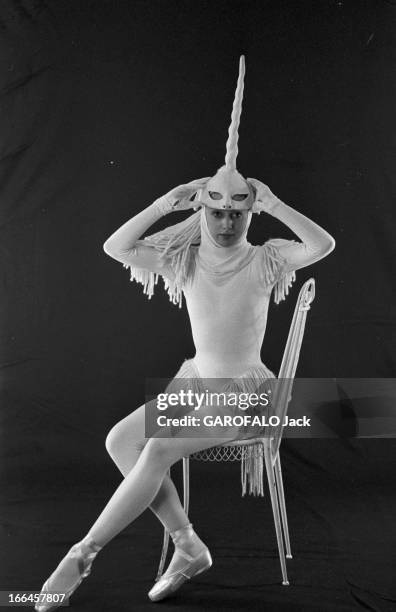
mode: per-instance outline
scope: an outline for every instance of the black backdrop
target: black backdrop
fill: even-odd
[[[214,172],[222,164],[240,53],[246,56],[247,69],[240,135],[239,171],[265,181],[280,198],[326,228],[336,238],[336,251],[316,266],[299,271],[289,299],[278,307],[271,305],[262,360],[277,370],[299,285],[313,274],[318,289],[304,341],[298,375],[308,377],[393,377],[395,369],[395,179],[392,167],[395,155],[395,5],[384,1],[179,1],[3,0],[0,6],[1,151],[0,186],[1,353],[0,357],[1,395],[2,573],[0,590],[37,589],[68,546],[85,532],[121,477],[103,449],[108,428],[144,401],[144,376],[172,376],[193,350],[187,313],[170,304],[162,291],[149,302],[121,265],[105,255],[101,245],[116,228],[171,187]],[[272,609],[393,609],[396,593],[390,582],[395,533],[394,440],[285,440],[283,451],[286,492],[296,559],[290,567],[292,588],[277,587],[279,570],[269,504],[258,500],[240,500],[236,468],[221,466],[195,466],[193,518],[217,551],[218,567],[174,601],[184,608],[220,609],[268,606]],[[145,590],[150,584],[160,544],[160,529],[148,512],[116,539],[96,565],[106,592],[97,594],[93,577],[74,598],[80,609],[113,609],[110,599],[119,594],[114,609],[146,608]],[[250,242],[261,243],[270,237],[294,237],[286,227],[262,214],[251,227]],[[204,500],[214,504],[210,515]]]

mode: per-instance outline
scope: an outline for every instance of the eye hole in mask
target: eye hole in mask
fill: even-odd
[[[209,191],[209,196],[214,200],[218,200],[222,199],[223,195],[218,192]]]
[[[211,199],[215,200],[219,200],[223,198],[222,194],[218,192],[208,191],[209,195]],[[232,200],[237,201],[241,201],[245,200],[248,196],[248,194],[236,194],[232,196]]]

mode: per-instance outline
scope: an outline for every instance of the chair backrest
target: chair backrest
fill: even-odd
[[[306,323],[307,313],[315,296],[315,280],[311,278],[305,282],[300,291],[295,308],[278,376],[279,382],[276,387],[272,401],[275,411],[275,415],[279,417],[280,425],[275,427],[271,428],[270,435],[273,439],[272,449],[274,457],[277,454],[281,441],[283,430],[282,424],[286,415],[289,402],[292,396],[292,389],[298,362]]]

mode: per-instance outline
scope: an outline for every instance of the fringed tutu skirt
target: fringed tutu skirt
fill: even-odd
[[[189,391],[193,397],[199,396],[204,400],[199,408],[190,407],[190,414],[194,413],[200,420],[200,436],[204,437],[204,432],[210,430],[208,437],[218,437],[226,440],[247,439],[254,437],[266,436],[266,428],[265,423],[271,414],[271,398],[274,393],[276,377],[263,363],[249,367],[240,376],[233,378],[202,378],[193,359],[189,359],[184,362],[175,376],[167,386],[166,393],[174,393],[179,394],[182,390],[186,395]],[[184,407],[181,411],[178,406],[173,414],[177,417],[187,414],[188,408]]]

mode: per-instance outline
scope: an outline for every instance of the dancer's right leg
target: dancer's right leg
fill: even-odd
[[[129,473],[139,458],[140,454],[148,440],[145,436],[145,405],[143,405],[117,423],[110,431],[106,439],[106,449],[124,477]],[[170,533],[185,527],[189,524],[189,519],[183,508],[176,488],[170,477],[166,475],[156,496],[149,507]],[[196,550],[191,550],[191,554],[195,554]]]

